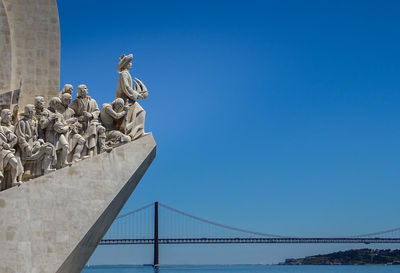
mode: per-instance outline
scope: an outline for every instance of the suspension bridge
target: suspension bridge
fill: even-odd
[[[289,236],[258,232],[235,227],[207,220],[187,213],[158,202],[155,202],[130,212],[118,216],[107,233],[101,241],[99,245],[127,245],[150,244],[154,246],[154,266],[159,265],[159,244],[277,244],[281,243],[290,244],[323,244],[358,243],[369,244],[373,243],[384,244],[395,244],[400,243],[400,227],[388,230],[372,233],[348,236],[332,237],[303,237]]]

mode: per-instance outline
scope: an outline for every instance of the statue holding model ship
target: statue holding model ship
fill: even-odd
[[[99,109],[96,100],[89,96],[87,86],[83,84],[78,86],[76,99],[71,102],[73,89],[72,84],[65,84],[58,96],[52,97],[45,108],[46,101],[43,96],[36,96],[32,103],[25,106],[22,118],[16,118],[14,127],[11,123],[13,118],[10,109],[3,109],[0,121],[4,124],[0,133],[0,185],[0,189],[5,190],[11,187],[20,185],[29,180],[65,167],[104,152],[110,152],[114,148],[126,143],[138,139],[144,135],[145,112],[137,100],[146,99],[149,93],[143,82],[138,79],[132,79],[130,72],[132,66],[133,54],[120,56],[117,68],[119,75],[114,102],[106,103]]]

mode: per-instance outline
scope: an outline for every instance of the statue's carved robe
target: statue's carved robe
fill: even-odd
[[[84,129],[85,133],[86,145],[88,149],[92,149],[96,147],[97,143],[97,127],[100,123],[98,121],[99,116],[100,112],[96,101],[88,96],[85,98],[76,98],[71,104],[70,108],[74,111],[76,116],[82,117],[84,111],[91,113],[94,116],[91,120],[84,122]]]
[[[73,121],[77,120],[76,119],[75,117],[74,119],[75,111],[69,107],[65,107],[61,112],[64,118],[65,123],[68,124],[73,125],[71,131],[70,129],[66,135],[65,135],[68,141],[71,157],[74,152],[74,149],[78,143],[84,143],[85,141],[83,137],[79,133],[77,128],[79,127],[78,123]]]
[[[122,98],[129,107],[129,109],[124,119],[122,119],[119,125],[120,130],[125,134],[130,136],[132,140],[139,138],[144,132],[145,114],[144,110],[137,101],[139,93],[134,90],[132,78],[128,70],[124,70],[120,72],[117,85],[116,98]]]
[[[126,112],[124,111],[120,112],[116,112],[113,108],[112,103],[105,103],[102,107],[100,113],[100,118],[103,125],[107,131],[106,132],[107,140],[107,144],[115,147],[116,145],[128,142],[132,139],[117,129],[116,124],[125,116]]]
[[[50,114],[50,115],[46,117],[44,116],[41,117],[41,124],[46,124],[45,133],[45,141],[54,145],[56,151],[62,148],[62,145],[66,145],[68,144],[67,139],[65,135],[66,134],[68,133],[68,126],[63,122],[63,118],[62,114],[57,114],[59,115],[59,119],[56,121],[55,117],[56,113],[54,113],[50,110],[48,110]],[[61,116],[62,120],[60,120]]]
[[[49,111],[46,109],[36,109],[36,112],[33,119],[37,122],[38,126],[38,139],[45,139],[45,132],[47,124],[43,124],[43,126],[40,121],[41,120],[43,116],[47,116],[49,115]]]
[[[15,157],[14,154],[15,150],[11,148],[11,147],[10,143],[9,146],[10,148],[4,146],[9,143],[9,139],[7,138],[6,134],[1,127],[0,125],[0,175],[1,180],[0,191],[3,190],[7,189],[11,187],[11,181],[8,181],[7,176],[6,168],[10,160]]]
[[[16,176],[22,175],[23,171],[23,167],[21,162],[15,155],[15,150],[14,148],[18,141],[17,137],[14,133],[14,126],[10,124],[11,125],[4,125],[3,123],[0,127],[0,158],[2,161],[0,165],[0,172],[4,175],[3,182],[1,186],[3,189],[4,190],[11,187],[11,181],[5,172],[7,165],[11,159],[15,157],[18,163],[17,168]],[[9,147],[9,149],[4,148],[2,144],[7,144]]]
[[[38,141],[37,122],[32,119],[24,118],[19,120],[15,127],[15,134],[18,139],[17,151],[16,156],[20,157],[22,163],[24,167],[25,172],[30,171],[29,177],[36,177],[42,175],[45,168],[43,158],[47,152],[55,160],[55,150],[53,145],[49,143],[45,143]],[[27,155],[24,150],[29,146],[32,150],[32,155]]]

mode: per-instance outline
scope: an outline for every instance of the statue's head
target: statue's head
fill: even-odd
[[[61,102],[63,106],[67,107],[71,102],[72,98],[71,94],[67,93],[65,93],[61,95]]]
[[[113,107],[115,110],[119,110],[123,108],[124,106],[124,100],[122,98],[119,98],[115,99],[113,103]]]
[[[43,109],[45,104],[45,100],[43,96],[36,96],[34,99],[34,106],[38,109]]]
[[[67,93],[71,95],[72,95],[73,91],[73,86],[70,84],[65,84],[62,90],[61,89],[61,94],[63,94]]]
[[[0,117],[1,115],[1,121],[6,122],[8,122],[12,120],[12,115],[11,110],[7,109],[3,109],[1,112]]]
[[[54,97],[50,99],[49,103],[49,107],[53,109],[54,111],[58,110],[61,105],[61,99],[58,97]]]
[[[25,104],[24,111],[24,116],[30,118],[32,118],[35,113],[35,106],[31,104],[27,104],[26,106]]]
[[[77,97],[81,98],[85,98],[86,97],[88,93],[88,89],[86,85],[82,84],[78,86],[77,95]]]
[[[97,132],[98,134],[102,134],[106,132],[106,131],[105,127],[101,126],[97,126]]]
[[[120,57],[119,62],[117,68],[117,70],[118,72],[123,70],[127,70],[131,69],[132,66],[133,54],[126,55],[124,54]]]

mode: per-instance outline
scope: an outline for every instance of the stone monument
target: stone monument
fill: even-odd
[[[130,72],[133,54],[122,55],[117,62],[118,79],[114,102],[104,103],[100,109],[85,83],[78,86],[76,99],[72,100],[73,85],[65,84],[60,93],[59,80],[60,38],[57,5],[55,0],[0,0],[0,53],[4,61],[0,65],[0,97],[1,118],[0,131],[0,273],[79,273],[116,217],[155,157],[156,144],[151,134],[144,132],[145,111],[136,100],[148,98],[149,93],[146,86],[138,79],[132,79]]]
[[[56,0],[0,0],[0,54],[1,58],[0,67],[0,93],[21,89],[21,98],[18,103],[21,107],[32,102],[35,96],[42,95],[48,102],[52,96],[56,96],[59,90],[60,66],[60,32],[58,10]]]

